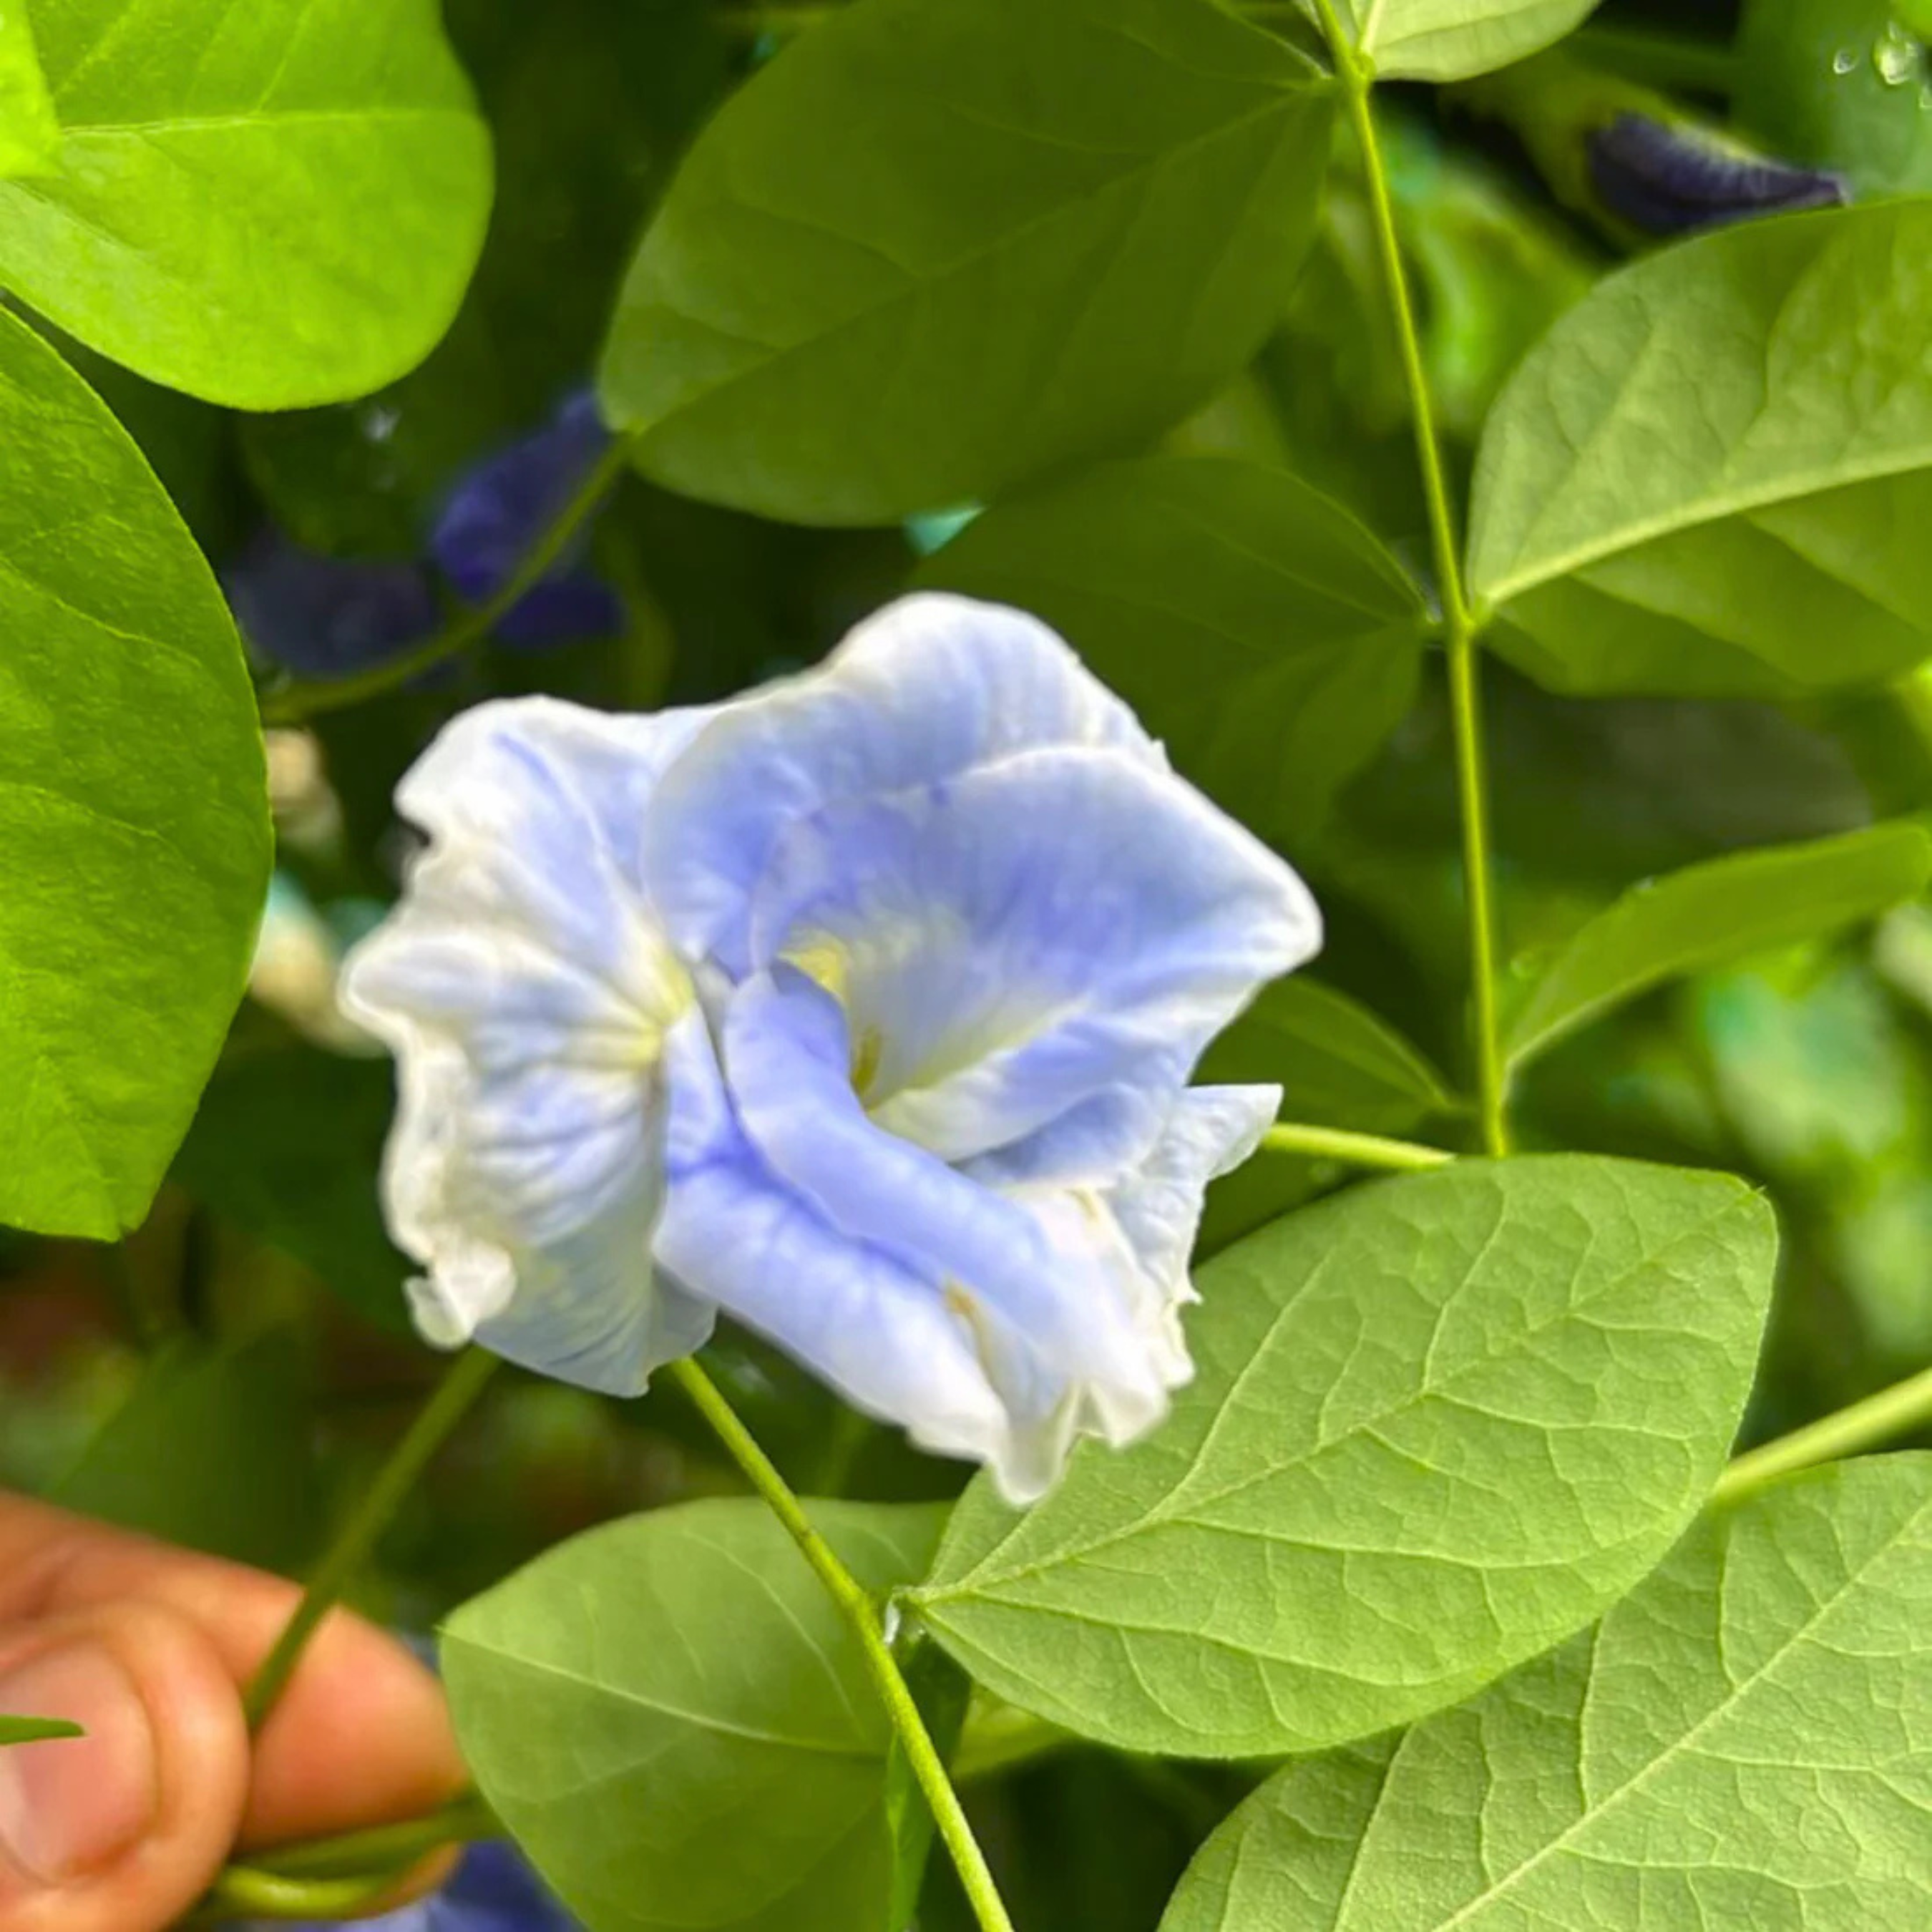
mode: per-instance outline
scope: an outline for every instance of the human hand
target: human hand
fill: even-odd
[[[347,1832],[430,1812],[452,1798],[465,1779],[435,1679],[400,1646],[362,1621],[338,1612],[325,1621],[268,1724],[251,1740],[243,1714],[242,1691],[296,1602],[295,1586],[268,1575],[158,1544],[0,1492],[0,1714],[68,1718],[84,1726],[85,1738],[0,1748],[0,1932],[160,1932],[194,1903],[233,1850]]]

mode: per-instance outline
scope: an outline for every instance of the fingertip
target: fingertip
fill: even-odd
[[[332,1612],[316,1631],[292,1680],[256,1739],[254,1774],[241,1831],[244,1844],[256,1846],[349,1832],[430,1813],[457,1796],[468,1782],[442,1690],[434,1674],[401,1644],[351,1613]]]
[[[10,1932],[140,1932],[172,1923],[206,1890],[232,1842],[248,1790],[248,1745],[238,1697],[219,1652],[191,1622],[158,1605],[127,1603],[0,1630],[0,1704],[20,1713],[70,1718],[85,1727],[83,1738],[11,1748],[0,1755],[0,1920]]]

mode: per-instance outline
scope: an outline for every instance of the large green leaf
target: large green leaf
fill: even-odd
[[[1706,862],[1633,888],[1581,928],[1547,966],[1510,1024],[1508,1044],[1512,1061],[1522,1063],[1568,1032],[1667,980],[1869,918],[1924,890],[1932,878],[1932,836],[1917,824],[1900,821],[1797,845],[1761,849]]]
[[[1772,1216],[1760,1198],[1732,1178],[1577,1156],[1470,1164],[1359,1190],[1282,1220],[1208,1264],[1188,1335],[1199,1372],[1163,1429],[1128,1452],[1083,1448],[1058,1489],[1024,1516],[1006,1510],[983,1480],[967,1492],[916,1607],[964,1667],[999,1695],[1083,1734],[1124,1748],[1204,1757],[1311,1750],[1367,1735],[1451,1702],[1596,1616],[1658,1560],[1707,1495],[1748,1390],[1775,1256]]]
[[[155,380],[235,407],[269,410],[360,394],[400,374],[425,356],[453,316],[482,242],[490,197],[489,140],[438,25],[434,0],[38,0],[34,17],[43,65],[62,127],[57,174],[0,184],[0,275],[11,291],[82,340]]]
[[[1654,1932],[1704,1927],[1776,1932],[1888,1932],[1932,1921],[1932,1458],[1916,1454],[1835,1466],[1784,1485],[1735,1514],[1701,1522],[1657,1573],[1592,1630],[1394,1743],[1291,1766],[1264,1786],[1209,1840],[1171,1906],[1162,1932],[1569,1932],[1588,1926]]]
[[[652,477],[689,494],[803,523],[864,524],[987,496],[1078,454],[1132,446],[1181,416],[1244,363],[1280,312],[1312,227],[1327,152],[1333,88],[1300,53],[1204,0],[859,0],[797,40],[728,104],[698,139],[644,241],[623,293],[601,374],[606,414],[640,438],[638,460]]]
[[[98,1430],[75,1466],[53,1489],[51,1498],[70,1510],[208,1552],[272,1569],[293,1571],[312,1553],[319,1510],[307,1360],[296,1338],[284,1328],[226,1347],[182,1339],[151,1357],[128,1399]]]
[[[1598,0],[1335,0],[1335,10],[1353,43],[1379,76],[1443,81],[1463,79],[1514,63],[1563,37],[1592,12]],[[1318,12],[1313,0],[1303,0],[1312,15]]]
[[[562,1545],[455,1612],[442,1637],[443,1666],[466,1757],[492,1808],[591,1932],[901,1932],[892,1912],[902,1882],[896,1834],[907,1823],[890,1762],[890,1729],[849,1626],[776,1520],[761,1503],[737,1499],[684,1504],[602,1527]],[[814,1504],[814,1521],[864,1586],[881,1590],[914,1579],[926,1568],[944,1517],[938,1508]]]
[[[140,1221],[188,1124],[242,992],[269,865],[269,838],[261,746],[253,700],[232,625],[207,566],[136,448],[78,376],[22,322],[0,314],[0,846],[9,855],[0,908],[0,1059],[8,1095],[0,1114],[0,1223],[110,1239]]]
[[[38,60],[25,0],[12,0],[0,14],[0,178],[44,172],[53,166],[59,142],[59,128],[52,102]]]
[[[1426,611],[1412,581],[1370,533],[1348,513],[1293,475],[1240,460],[1168,456],[1102,465],[1042,494],[1000,506],[982,516],[921,568],[920,581],[1027,608],[1054,625],[1167,745],[1178,768],[1263,836],[1290,844],[1316,827],[1336,788],[1367,761],[1407,711],[1415,688]]]
[[[1493,411],[1478,463],[1469,573],[1479,598],[1501,610],[1496,646],[1541,682],[1558,691],[1774,696],[1878,681],[1932,654],[1932,364],[1924,354],[1926,315],[1932,310],[1932,203],[1902,201],[1742,224],[1654,255],[1600,284],[1526,360]]]

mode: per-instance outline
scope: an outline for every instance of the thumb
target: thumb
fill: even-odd
[[[238,1694],[220,1655],[200,1628],[172,1611],[147,1604],[125,1604],[0,1629],[0,1714],[67,1718],[83,1727],[85,1737],[0,1748],[0,1927],[5,1932],[158,1932],[184,1912],[210,1882],[236,1836],[248,1787],[248,1742]]]

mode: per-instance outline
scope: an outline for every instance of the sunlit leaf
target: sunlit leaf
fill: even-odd
[[[1750,1382],[1776,1250],[1769,1209],[1732,1178],[1574,1156],[1472,1164],[1360,1189],[1281,1220],[1202,1268],[1188,1334],[1198,1372],[1162,1430],[1130,1450],[1083,1447],[1059,1487],[1025,1515],[1005,1508],[983,1479],[968,1491],[928,1582],[910,1600],[962,1666],[998,1695],[1090,1738],[1130,1750],[1207,1757],[1309,1751],[1369,1735],[1452,1702],[1598,1615],[1654,1564],[1701,1503],[1727,1449]]]
[[[140,1220],[189,1121],[242,991],[268,870],[268,832],[260,736],[238,644],[212,575],[138,451],[81,380],[22,322],[0,314],[0,845],[9,856],[0,910],[0,1066],[9,1096],[0,1112],[0,1222],[110,1239]]]
[[[427,0],[35,0],[34,27],[62,134],[54,175],[0,184],[0,276],[13,292],[82,340],[156,381],[238,408],[273,409],[359,394],[400,374],[426,355],[453,316],[482,242],[490,197],[489,140]]]
[[[1598,0],[1335,0],[1335,9],[1346,31],[1380,76],[1442,81],[1466,78],[1520,61],[1564,36],[1592,12]],[[1319,16],[1313,0],[1303,0],[1310,14]]]
[[[26,0],[12,0],[0,14],[0,178],[46,172],[53,164],[60,141],[58,123],[36,51]]]
[[[1475,1700],[1370,1750],[1319,1758],[1282,1772],[1234,1815],[1204,1847],[1162,1921],[1163,1932],[1566,1932],[1587,1925],[1657,1932],[1697,1926],[1855,1932],[1925,1923],[1932,1904],[1932,1457],[1910,1454],[1835,1466],[1785,1484],[1736,1512],[1700,1523],[1659,1570],[1589,1632],[1517,1672]]]

